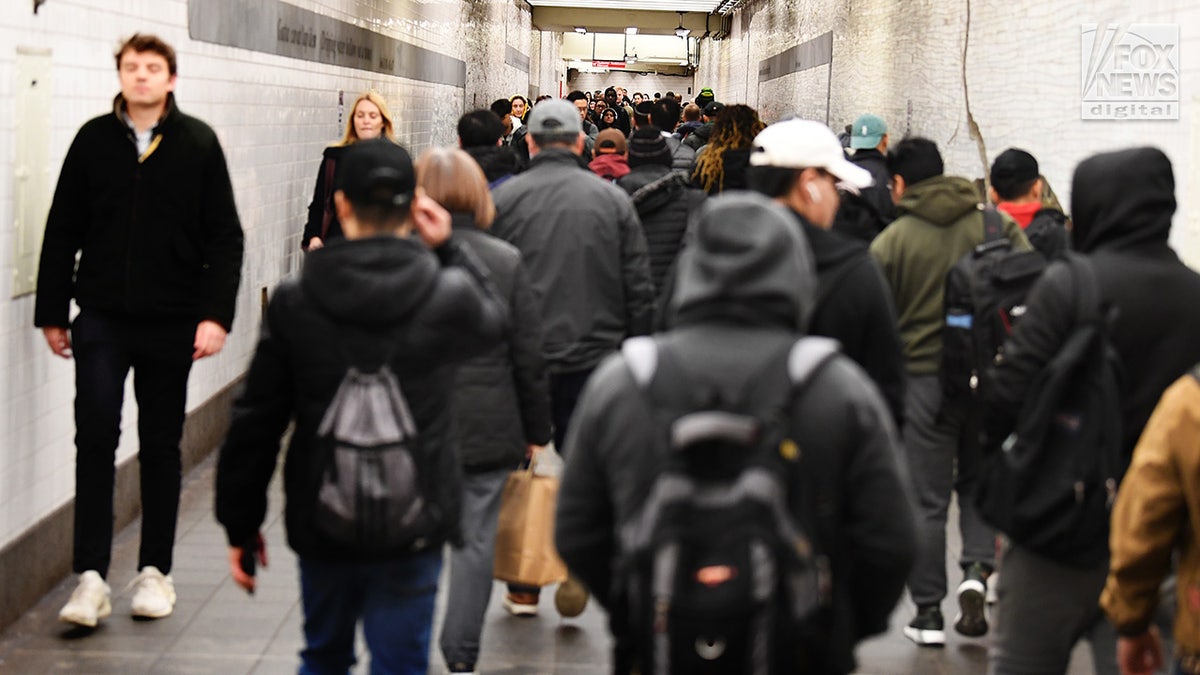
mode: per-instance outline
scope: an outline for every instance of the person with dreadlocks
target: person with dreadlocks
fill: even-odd
[[[698,153],[692,177],[694,183],[713,196],[727,190],[746,189],[746,173],[753,140],[765,127],[756,110],[746,105],[730,105],[723,109],[715,122],[711,139]]]

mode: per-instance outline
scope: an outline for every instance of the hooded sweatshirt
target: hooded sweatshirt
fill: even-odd
[[[1200,358],[1200,276],[1182,263],[1168,244],[1171,220],[1176,208],[1174,176],[1169,159],[1156,148],[1138,148],[1093,156],[1080,164],[1075,173],[1072,192],[1073,248],[1092,259],[1099,283],[1101,302],[1117,312],[1109,336],[1123,363],[1123,447],[1129,455],[1162,392]],[[1050,266],[1028,295],[1026,314],[1004,347],[1006,358],[993,372],[988,429],[990,438],[1003,438],[1010,432],[1036,374],[1056,354],[1074,325],[1077,314],[1075,284],[1065,263]]]
[[[274,472],[281,438],[290,421],[295,420],[284,468],[285,518],[288,543],[301,557],[337,561],[390,560],[412,554],[408,549],[367,554],[346,549],[323,536],[312,526],[318,476],[326,458],[315,456],[314,442],[320,422],[349,365],[373,371],[386,360],[396,375],[416,423],[419,437],[412,451],[419,484],[433,521],[426,545],[435,550],[443,541],[460,541],[461,467],[451,433],[451,404],[454,381],[453,364],[486,351],[502,339],[507,323],[506,303],[495,293],[485,269],[469,251],[451,239],[434,253],[416,238],[381,237],[337,241],[308,255],[300,277],[281,283],[269,305],[243,393],[234,404],[231,427],[217,466],[216,512],[231,545],[242,545],[260,529],[266,513],[268,484]]]
[[[944,321],[944,290],[946,274],[962,256],[984,240],[984,228],[979,195],[971,182],[962,177],[937,176],[916,183],[908,187],[897,206],[898,217],[870,244],[870,251],[879,263],[892,292],[909,375],[917,376],[937,375],[942,345],[941,333]],[[1002,214],[1005,234],[1017,250],[1029,250],[1030,246],[1020,228],[1011,218]]]
[[[836,231],[826,230],[813,225],[798,213],[792,213],[802,228],[812,248],[818,275],[818,293],[809,333],[836,339],[841,343],[844,353],[861,366],[880,389],[898,427],[903,426],[905,364],[889,287],[864,243]]]
[[[814,375],[809,387],[820,395],[801,396],[787,412],[791,432],[804,451],[803,465],[786,487],[797,517],[813,525],[806,531],[829,561],[833,583],[815,647],[812,673],[848,673],[854,669],[853,647],[861,638],[887,629],[888,616],[899,598],[915,553],[915,523],[897,458],[900,449],[888,411],[865,375],[848,358],[837,356]],[[816,279],[810,250],[786,209],[759,195],[738,193],[708,201],[703,208],[693,241],[681,255],[677,293],[674,302],[679,327],[655,337],[660,353],[667,350],[687,379],[660,383],[682,397],[693,391],[709,392],[736,409],[770,356],[786,348],[800,336],[811,312]],[[626,663],[630,655],[619,650],[627,641],[626,613],[611,593],[614,564],[624,552],[613,534],[639,512],[667,452],[659,442],[664,422],[634,381],[621,354],[608,358],[591,378],[577,408],[566,442],[571,454],[559,494],[555,541],[564,561],[606,607],[618,649],[613,662]],[[802,504],[826,504],[812,519]]]

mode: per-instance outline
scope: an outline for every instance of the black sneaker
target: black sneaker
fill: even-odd
[[[987,591],[987,578],[990,572],[981,563],[974,563],[965,569],[962,583],[958,586],[957,593],[959,612],[955,620],[954,628],[960,634],[971,637],[979,637],[985,635],[989,629],[985,612]]]
[[[944,619],[939,607],[935,605],[919,607],[916,617],[904,629],[904,635],[920,646],[945,646]]]

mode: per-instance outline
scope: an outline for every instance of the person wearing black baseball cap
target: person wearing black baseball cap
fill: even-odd
[[[306,647],[301,652],[303,672],[344,672],[355,662],[354,625],[362,619],[373,669],[383,672],[426,672],[443,543],[461,541],[462,477],[450,435],[454,364],[484,352],[499,344],[507,329],[507,303],[496,296],[484,267],[451,238],[451,215],[417,189],[413,163],[407,151],[389,140],[354,143],[343,156],[333,199],[346,237],[309,253],[299,278],[282,282],[270,302],[243,394],[235,405],[230,431],[220,455],[216,481],[216,514],[230,541],[230,570],[236,584],[252,592],[256,581],[239,563],[251,547],[265,565],[262,534],[266,494],[276,463],[280,438],[292,419],[296,424],[287,453],[284,482],[287,541],[298,554]],[[418,433],[418,451],[411,454],[426,505],[427,536],[393,548],[362,551],[337,542],[312,526],[317,480],[327,460],[316,441],[318,426],[350,367],[371,373],[387,364],[403,386]]]

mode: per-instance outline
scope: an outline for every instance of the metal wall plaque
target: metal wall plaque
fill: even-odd
[[[824,34],[788,49],[776,55],[760,61],[759,72],[759,82],[763,82],[786,75],[831,63],[832,58],[833,36],[832,31]]]
[[[347,22],[315,13],[278,0],[188,0],[188,32],[191,39],[332,65],[355,68],[422,81],[461,87],[466,84],[466,64],[462,60],[411,44]]]

